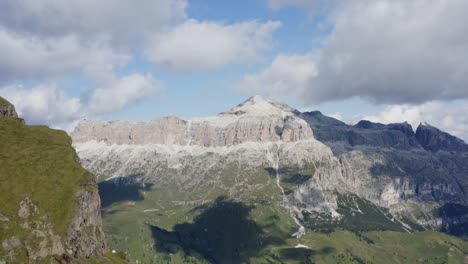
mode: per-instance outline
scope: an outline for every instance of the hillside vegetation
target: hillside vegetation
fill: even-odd
[[[100,217],[96,223],[87,218],[86,213],[80,214],[80,209],[91,205],[81,203],[80,198],[87,197],[97,197],[97,187],[93,175],[80,166],[78,157],[71,145],[71,140],[64,131],[54,130],[44,126],[26,126],[21,119],[10,117],[0,117],[0,202],[0,263],[57,263],[74,259],[80,263],[80,259],[92,256],[83,256],[81,242],[90,240],[87,250],[103,261],[99,263],[111,263],[111,259],[100,256],[105,246],[100,224]],[[72,223],[76,223],[81,217],[83,221],[72,227]],[[76,226],[82,226],[82,230],[76,230]]]

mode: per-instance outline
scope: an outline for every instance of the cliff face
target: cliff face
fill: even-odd
[[[468,235],[468,229],[464,227],[468,216],[468,197],[466,191],[468,187],[468,148],[465,142],[436,128],[423,123],[417,128],[416,134],[408,123],[402,123],[385,125],[366,121],[362,121],[352,127],[348,125],[324,116],[320,112],[301,113],[301,115],[311,126],[317,139],[329,147],[340,161],[341,173],[340,178],[347,190],[383,208],[387,209],[396,217],[410,214],[412,219],[417,223],[427,228],[440,229],[455,234],[464,236]],[[453,204],[457,206],[449,206],[450,213],[437,213],[445,208],[447,204]],[[460,213],[453,216],[454,210]]]
[[[0,199],[3,203],[0,207],[0,263],[53,263],[62,261],[66,263],[71,260],[102,256],[106,248],[102,227],[100,208],[100,200],[96,183],[93,175],[81,167],[78,157],[71,145],[71,141],[65,132],[51,129],[40,126],[27,126],[23,124],[22,120],[14,117],[0,117]]]
[[[417,128],[416,132],[416,136],[419,142],[424,149],[434,152],[441,151],[461,151],[465,152],[468,151],[468,145],[464,141],[453,136],[427,124],[423,123]]]
[[[227,112],[222,113],[214,117],[183,120],[176,117],[167,117],[148,122],[110,121],[84,121],[79,124],[72,134],[73,141],[77,144],[92,141],[102,141],[109,145],[114,144],[142,145],[147,144],[180,145],[190,145],[208,147],[216,147],[236,145],[247,142],[272,142],[280,140],[286,142],[303,140],[312,138],[312,131],[305,121],[295,116],[296,110],[280,104],[274,104],[258,97],[252,97],[251,99]]]

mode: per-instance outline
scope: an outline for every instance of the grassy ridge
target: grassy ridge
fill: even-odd
[[[0,106],[11,105],[11,103],[5,99],[1,97],[0,98]]]
[[[46,228],[62,238],[66,235],[68,226],[77,209],[78,201],[76,194],[80,189],[85,188],[96,190],[94,183],[93,175],[81,167],[75,151],[71,146],[69,137],[64,131],[54,130],[44,126],[29,126],[23,125],[20,119],[5,117],[0,119],[0,200],[2,204],[0,208],[0,213],[10,220],[0,222],[0,241],[15,236],[28,245],[34,245],[41,241],[36,241],[30,230],[21,226],[25,219],[21,219],[18,214],[21,202],[28,198],[30,202],[30,208],[37,208],[37,211],[32,210],[28,221],[32,223],[44,223],[43,227],[35,226],[31,228]],[[0,248],[0,255],[4,255],[3,248]]]

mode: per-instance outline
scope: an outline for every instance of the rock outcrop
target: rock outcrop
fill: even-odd
[[[18,117],[14,106],[4,98],[0,97],[0,117]]]
[[[95,190],[89,190],[83,189],[77,194],[78,198],[78,209],[69,227],[66,239],[66,245],[69,245],[69,253],[75,257],[84,257],[88,258],[92,256],[98,256],[103,254],[106,248],[104,232],[102,228],[101,209],[101,203],[99,195]]]

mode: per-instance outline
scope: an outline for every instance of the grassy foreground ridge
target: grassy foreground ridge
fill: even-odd
[[[22,120],[14,117],[0,117],[0,199],[1,203],[0,208],[0,263],[58,263],[69,260],[68,256],[58,255],[54,252],[69,252],[67,242],[71,222],[77,214],[80,202],[78,196],[79,192],[85,190],[92,193],[97,191],[96,183],[92,174],[81,167],[79,159],[71,145],[71,141],[68,135],[63,131],[51,129],[45,126],[30,126],[24,125]],[[121,260],[114,260],[115,256],[96,256],[100,263],[125,263]],[[93,259],[85,260],[75,259],[72,263],[88,263]],[[83,225],[82,236],[92,231]],[[6,100],[0,99],[0,104]]]

